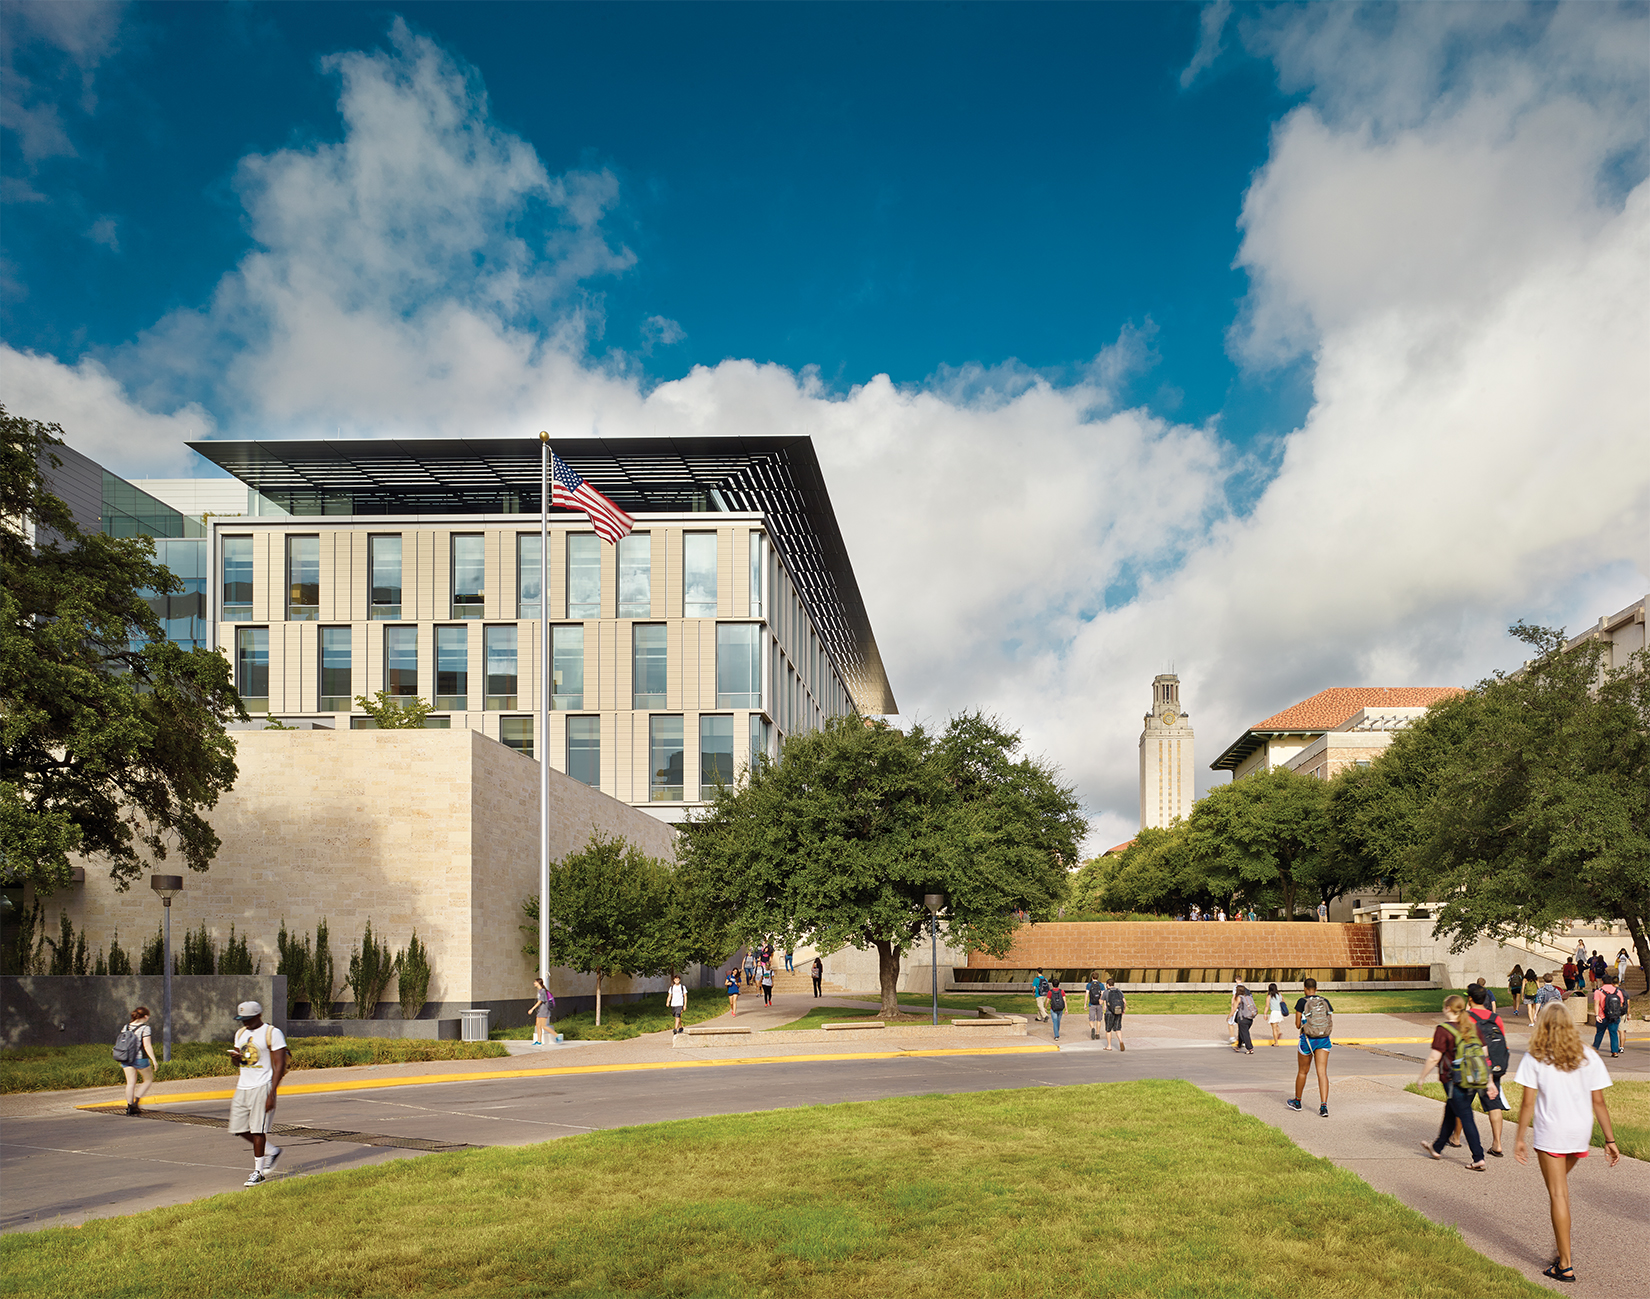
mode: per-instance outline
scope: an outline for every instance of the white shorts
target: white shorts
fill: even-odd
[[[232,1101],[228,1131],[232,1134],[249,1133],[268,1133],[272,1122],[272,1114],[266,1107],[269,1094],[269,1083],[253,1088],[237,1088]]]
[[[1284,1021],[1284,1016],[1280,1013],[1275,1012],[1269,1015],[1268,1020],[1269,1024],[1275,1025],[1280,1024]]]

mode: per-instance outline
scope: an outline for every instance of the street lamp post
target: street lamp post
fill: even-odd
[[[183,890],[183,879],[180,875],[151,875],[151,889],[161,897],[164,909],[163,969],[164,981],[163,1024],[163,1062],[169,1062],[172,1039],[172,966],[170,924],[170,913],[173,897]]]
[[[925,894],[924,904],[930,913],[931,945],[932,1001],[932,1020],[934,1027],[938,1025],[937,935],[938,929],[938,914],[945,904],[945,894]]]

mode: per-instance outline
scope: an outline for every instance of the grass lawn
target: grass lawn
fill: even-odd
[[[1623,1155],[1643,1160],[1650,1160],[1650,1082],[1629,1080],[1614,1081],[1604,1093],[1618,1147]],[[1510,1112],[1506,1117],[1507,1127],[1515,1129],[1523,1088],[1510,1080],[1505,1087]],[[1442,1085],[1434,1081],[1419,1087],[1412,1083],[1404,1090],[1443,1102]],[[1591,1144],[1602,1148],[1604,1141],[1602,1130],[1595,1121]],[[1503,1146],[1510,1152],[1513,1137],[1510,1132],[1504,1136]],[[1481,1124],[1481,1132],[1487,1132],[1487,1124]]]
[[[844,1023],[858,1020],[878,1021],[882,1018],[879,1010],[861,1010],[838,1007],[816,1007],[801,1018],[767,1031],[782,1031],[818,1029],[827,1023]],[[918,1007],[907,1005],[902,998],[901,1004],[908,1018],[893,1022],[927,1024],[931,1022],[928,1013],[930,1007],[928,1003],[923,1004],[920,1015],[916,1014]],[[953,1010],[948,1011],[942,1006],[939,1023],[946,1024],[955,1018],[975,1018],[971,1007],[969,1013]]]
[[[112,1059],[109,1045],[96,1044],[79,1046],[8,1048],[0,1051],[0,1092],[27,1092],[124,1085],[124,1072]],[[500,1057],[507,1054],[505,1048],[489,1043],[379,1038],[327,1037],[289,1039],[292,1069]],[[173,1044],[171,1061],[157,1067],[156,1081],[209,1077],[230,1077],[239,1073],[226,1054],[232,1044],[226,1042]]]
[[[1290,1142],[1282,1133],[1181,1081],[1154,1081],[909,1098],[687,1120],[573,1136],[540,1145],[426,1156],[333,1174],[281,1179],[266,1187],[118,1218],[0,1238],[5,1288],[42,1299],[64,1296],[200,1296],[449,1294],[715,1296],[1006,1296],[1540,1296],[1547,1292],[1465,1246],[1460,1237]],[[1531,1231],[1546,1224],[1546,1204],[1530,1208]]]
[[[569,1040],[620,1040],[671,1029],[673,1020],[665,1005],[664,992],[647,995],[637,1001],[622,1004],[604,1001],[601,1026],[596,1026],[594,1009],[558,1016],[552,1026]],[[683,1023],[689,1025],[714,1018],[727,1010],[727,998],[719,989],[690,989]],[[492,1040],[531,1040],[534,1027],[529,1023],[519,1026],[492,1029],[489,1035]]]
[[[1338,1013],[1438,1013],[1445,997],[1458,990],[1382,990],[1326,993]],[[1130,1014],[1226,1014],[1230,1004],[1230,994],[1219,992],[1174,992],[1166,993],[1126,993]],[[1029,1015],[1036,1014],[1034,999],[1028,994],[992,994],[983,991],[979,993],[943,992],[940,999],[942,1014],[947,1008],[970,1011],[987,1004],[1001,1011]],[[1083,1012],[1084,993],[1080,985],[1063,985],[1068,997],[1068,1014]],[[900,994],[899,1004],[913,1008],[929,1008],[932,994]],[[1257,1005],[1263,1013],[1255,1028],[1259,1031],[1264,1025],[1265,988],[1255,989]],[[1303,994],[1295,992],[1285,994],[1290,1006]]]

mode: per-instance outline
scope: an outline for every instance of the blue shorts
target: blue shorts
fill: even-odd
[[[1298,1048],[1299,1054],[1310,1057],[1318,1050],[1332,1050],[1332,1042],[1329,1037],[1311,1038],[1302,1035],[1299,1040]]]

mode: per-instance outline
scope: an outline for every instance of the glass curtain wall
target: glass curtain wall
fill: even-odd
[[[522,753],[531,758],[535,756],[534,745],[534,719],[530,717],[518,716],[500,718],[500,741],[507,747]]]
[[[764,547],[763,536],[760,532],[752,531],[749,535],[749,587],[750,615],[755,618],[762,618],[764,614],[762,594],[762,577],[764,566]]]
[[[370,617],[375,620],[400,620],[402,615],[402,536],[385,536],[369,537],[371,577],[370,602]]]
[[[600,718],[595,716],[573,716],[566,719],[566,770],[568,775],[592,787],[600,787]]]
[[[716,672],[717,690],[717,708],[761,708],[761,628],[757,623],[745,624],[718,624]]]
[[[268,628],[242,628],[236,630],[236,688],[249,712],[266,712],[268,707],[269,683]]]
[[[417,628],[413,626],[385,628],[384,639],[385,671],[385,692],[392,697],[405,697],[418,695]]]
[[[352,705],[352,635],[350,627],[323,627],[319,633],[320,672],[319,707],[320,711],[349,712]]]
[[[252,617],[253,588],[253,550],[251,536],[224,536],[222,540],[222,593],[221,608],[223,621],[247,621]]]
[[[451,603],[453,618],[479,618],[483,617],[485,576],[485,548],[483,535],[453,535],[451,539],[452,594]]]
[[[584,656],[585,628],[581,625],[560,625],[552,628],[552,709],[581,711],[584,707]]]
[[[633,709],[662,708],[666,706],[667,676],[667,656],[666,627],[662,624],[635,624],[633,630]]]
[[[484,706],[486,710],[514,709],[518,707],[517,679],[517,647],[518,629],[514,626],[490,626],[485,629],[486,683]]]
[[[535,534],[517,534],[517,617],[521,619],[538,619],[542,617],[541,605],[542,589],[541,535]]]
[[[572,618],[598,618],[601,613],[601,541],[595,534],[573,533],[566,537],[567,557],[567,617]]]
[[[767,719],[758,714],[752,714],[749,719],[749,751],[748,764],[753,767],[759,762],[768,760],[771,756],[771,725]]]
[[[436,671],[435,707],[439,709],[465,710],[468,706],[468,683],[467,664],[469,632],[465,627],[436,627],[435,631]]]
[[[717,612],[717,534],[713,532],[687,532],[683,538],[683,582],[684,618],[716,617]]]
[[[649,801],[680,801],[684,798],[683,779],[684,758],[683,743],[683,720],[681,716],[654,716],[649,719],[650,737],[650,770]]]
[[[622,618],[651,617],[651,534],[633,532],[618,542],[618,616]]]
[[[732,786],[734,780],[733,751],[733,717],[724,715],[702,715],[700,719],[700,798],[707,799],[713,798],[718,787]]]

